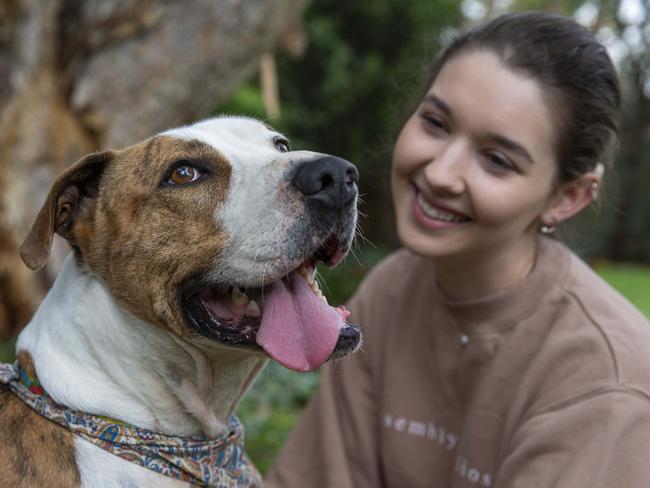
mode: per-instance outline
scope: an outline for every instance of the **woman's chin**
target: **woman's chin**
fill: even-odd
[[[467,241],[456,236],[446,235],[443,233],[436,233],[436,235],[432,235],[412,226],[398,224],[398,235],[402,244],[414,253],[421,256],[431,258],[439,258],[452,257],[463,253]]]

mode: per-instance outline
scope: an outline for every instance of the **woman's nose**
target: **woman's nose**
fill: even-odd
[[[467,162],[471,156],[466,146],[459,141],[455,143],[451,142],[445,145],[433,158],[427,165],[424,171],[425,177],[430,186],[433,191],[441,196],[462,194],[465,190],[465,174],[467,167]]]

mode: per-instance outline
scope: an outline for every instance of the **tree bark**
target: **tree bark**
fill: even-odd
[[[279,44],[292,50],[301,35],[300,18],[308,0],[187,0],[181,1],[123,0],[0,0],[0,337],[12,335],[26,323],[57,271],[67,248],[57,240],[45,273],[37,274],[28,271],[20,260],[17,251],[49,189],[55,175],[84,154],[104,148],[119,148],[147,137],[159,131],[209,115],[216,105],[230,96],[237,85],[252,75],[262,54],[272,52]]]

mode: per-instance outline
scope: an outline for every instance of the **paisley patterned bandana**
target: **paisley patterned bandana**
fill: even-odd
[[[37,379],[31,377],[16,364],[0,363],[0,383],[4,383],[25,403],[44,417],[66,428],[88,441],[126,460],[167,476],[197,485],[222,488],[262,487],[262,481],[259,473],[244,453],[243,446],[243,428],[236,416],[231,416],[229,420],[230,431],[221,437],[210,439],[200,436],[181,437],[153,432],[104,417],[75,411],[58,404],[43,390]]]

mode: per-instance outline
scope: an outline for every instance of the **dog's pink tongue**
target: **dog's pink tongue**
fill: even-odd
[[[274,359],[287,368],[298,371],[308,371],[317,368],[327,360],[335,348],[341,328],[344,324],[342,314],[317,297],[304,278],[294,272],[289,276],[288,281],[282,280],[275,284],[265,298],[262,320],[257,336],[257,343]]]

